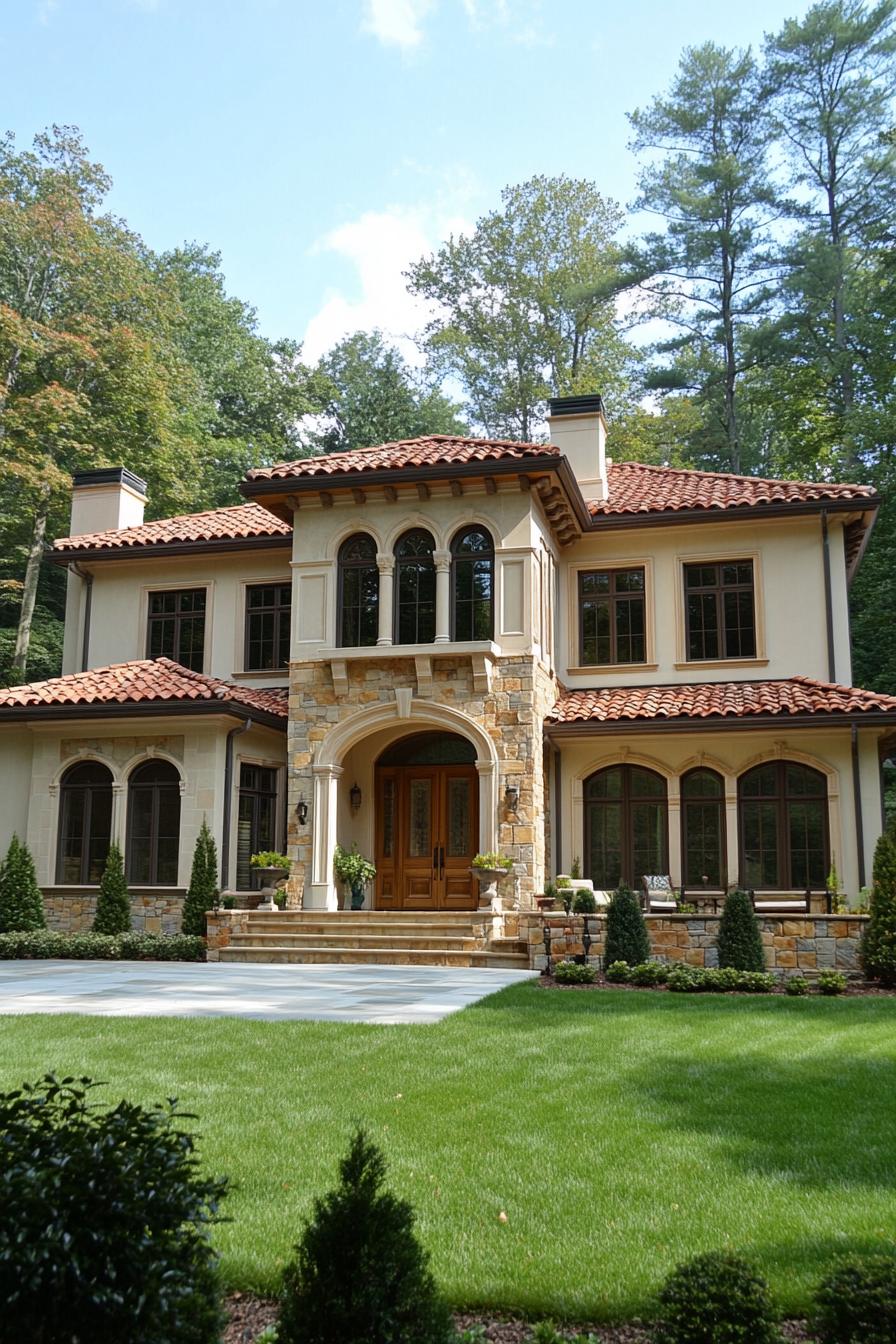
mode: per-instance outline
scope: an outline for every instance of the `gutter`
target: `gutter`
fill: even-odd
[[[92,601],[92,593],[94,577],[92,573],[83,570],[77,562],[71,561],[68,566],[69,571],[75,574],[83,583],[85,590],[84,621],[82,644],[81,666],[79,670],[83,672],[88,670],[89,662],[88,658],[90,633]]]
[[[235,738],[247,732],[253,725],[252,717],[247,717],[244,722],[235,726],[226,734],[225,757],[222,842],[221,847],[221,865],[220,882],[221,890],[226,889],[230,862],[230,840],[232,809],[233,779],[233,743]]]
[[[836,666],[833,617],[831,567],[828,519],[828,512],[826,508],[821,510],[821,524],[823,548],[823,560],[825,603],[826,633],[828,670],[828,681],[836,684]]]

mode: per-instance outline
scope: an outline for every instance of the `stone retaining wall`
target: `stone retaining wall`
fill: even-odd
[[[799,974],[810,978],[822,969],[835,969],[853,977],[861,974],[857,948],[868,916],[849,915],[767,916],[758,917],[768,969],[784,977]],[[707,968],[718,965],[717,938],[720,915],[678,915],[646,916],[653,958]],[[554,961],[583,954],[584,917],[550,913],[551,955]],[[545,968],[544,916],[519,914],[519,936],[528,944],[530,967],[541,972]],[[589,950],[589,961],[596,966],[602,966],[606,921],[603,915],[589,917],[589,928],[593,941]]]
[[[173,934],[181,932],[181,916],[185,892],[181,889],[167,891],[163,894],[156,892],[148,893],[130,892],[132,928],[136,933]],[[55,932],[76,933],[90,931],[95,916],[97,897],[95,892],[78,892],[62,893],[56,892],[44,892],[44,908],[47,927]]]

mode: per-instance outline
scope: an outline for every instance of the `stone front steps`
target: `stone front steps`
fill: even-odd
[[[526,944],[515,939],[487,940],[487,931],[491,921],[467,912],[340,912],[302,911],[252,912],[247,917],[244,931],[234,933],[228,946],[220,949],[219,960],[232,963],[368,964],[471,967],[480,966],[505,969],[529,969]]]

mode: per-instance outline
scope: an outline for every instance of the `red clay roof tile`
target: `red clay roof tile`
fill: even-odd
[[[609,470],[609,498],[605,501],[592,501],[587,505],[594,518],[613,515],[675,512],[685,510],[726,510],[741,507],[771,506],[832,500],[861,500],[875,497],[875,489],[863,485],[776,480],[719,473],[643,465],[635,462],[612,463]]]
[[[54,551],[104,551],[135,547],[150,547],[199,542],[227,541],[281,536],[287,545],[292,536],[292,527],[261,506],[252,502],[244,504],[149,522],[141,525],[56,539],[53,545]]]
[[[431,435],[409,440],[397,441],[361,449],[305,458],[268,467],[250,470],[247,474],[247,481],[287,479],[302,477],[331,477],[362,472],[373,472],[406,467],[442,465],[461,465],[472,462],[509,459],[520,460],[532,457],[559,456],[559,449],[553,445],[446,435]]]

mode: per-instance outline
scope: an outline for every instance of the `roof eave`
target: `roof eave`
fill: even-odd
[[[669,732],[674,731],[684,732],[730,730],[740,731],[758,728],[779,728],[783,726],[802,728],[830,729],[839,726],[876,726],[896,724],[896,708],[892,711],[862,711],[855,714],[829,710],[803,714],[751,715],[727,715],[656,717],[651,719],[621,718],[612,720],[582,719],[557,723],[546,720],[544,726],[546,734],[550,739],[592,734]]]
[[[881,503],[880,496],[856,498],[789,502],[772,502],[760,504],[658,511],[654,512],[634,511],[627,513],[589,515],[590,522],[588,530],[608,530],[638,526],[650,527],[698,523],[725,522],[762,517],[801,516],[831,512],[876,513]]]
[[[47,721],[107,717],[123,718],[149,716],[218,715],[244,721],[251,720],[254,725],[269,727],[285,733],[287,726],[287,716],[226,700],[184,700],[109,703],[25,704],[0,706],[0,721]]]
[[[234,553],[249,550],[292,550],[292,538],[284,536],[268,537],[251,537],[190,542],[155,542],[123,547],[88,547],[61,549],[53,549],[45,553],[45,559],[61,566],[81,561],[92,564],[98,561],[115,560],[130,560],[150,556],[154,558],[198,554]]]

